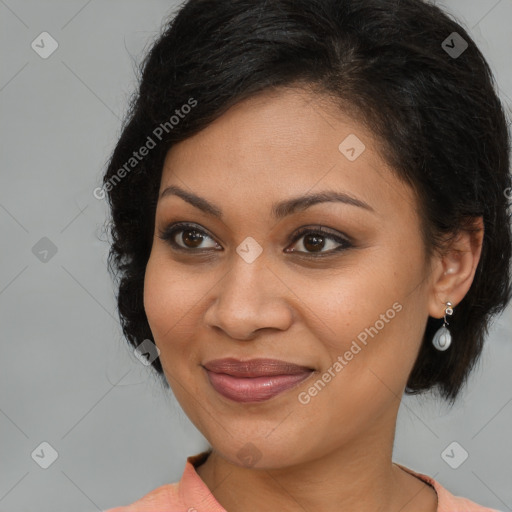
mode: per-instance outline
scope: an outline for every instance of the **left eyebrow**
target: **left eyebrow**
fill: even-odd
[[[300,196],[284,200],[273,204],[271,211],[273,218],[278,220],[295,213],[306,209],[316,204],[327,202],[339,202],[364,209],[375,214],[376,212],[370,205],[363,201],[346,193],[333,191],[323,191],[318,193]],[[220,208],[204,198],[182,189],[176,186],[169,186],[163,190],[160,195],[159,199],[170,196],[175,195],[204,212],[218,218],[222,218],[223,214]]]

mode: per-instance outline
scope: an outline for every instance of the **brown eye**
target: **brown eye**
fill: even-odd
[[[203,240],[203,236],[197,230],[193,229],[186,230],[181,230],[182,234],[181,239],[185,246],[190,247],[196,248],[201,244]]]
[[[318,229],[303,228],[296,234],[293,240],[295,242],[302,239],[304,240],[299,244],[298,243],[300,249],[292,249],[288,252],[303,253],[307,255],[316,253],[323,256],[324,255],[331,254],[348,248],[353,245],[346,239],[327,231],[321,227],[316,228]]]
[[[318,236],[317,234],[308,234],[304,236],[303,246],[309,251],[314,252],[322,251],[320,250],[325,246],[325,242],[326,238],[322,236]]]
[[[174,248],[178,250],[190,251],[214,248],[219,247],[208,234],[192,225],[178,223],[170,226],[160,233],[159,238],[160,238],[166,241]],[[212,240],[213,245],[207,246],[200,246],[208,239]]]
[[[303,228],[296,234],[292,241],[295,243],[300,240],[303,239],[298,248],[288,249],[285,251],[308,256],[327,256],[352,247],[353,245],[348,239],[330,232],[321,227],[314,229],[310,228]],[[221,246],[214,241],[212,237],[202,230],[193,225],[182,223],[177,223],[169,226],[159,234],[159,238],[163,239],[169,243],[173,249],[190,253],[213,249],[218,250],[222,250]],[[204,245],[209,239],[211,242],[209,246]]]

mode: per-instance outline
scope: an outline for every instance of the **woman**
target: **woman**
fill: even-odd
[[[454,495],[431,478],[392,462],[392,447],[401,394],[433,390],[453,404],[481,352],[489,320],[504,309],[511,296],[510,276],[511,238],[506,190],[510,190],[508,139],[505,117],[487,63],[465,30],[436,7],[419,0],[194,0],[186,2],[147,56],[130,115],[105,174],[103,187],[112,210],[111,270],[120,278],[118,302],[124,333],[141,358],[145,358],[169,385],[187,415],[212,445],[209,451],[188,458],[181,482],[160,487],[133,504],[109,512],[176,511],[243,512],[267,510],[444,512],[492,510]]]

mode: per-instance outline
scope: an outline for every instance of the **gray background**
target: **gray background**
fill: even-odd
[[[94,511],[129,503],[160,485],[180,479],[186,457],[205,449],[206,442],[182,412],[172,395],[167,394],[125,346],[116,316],[113,286],[106,269],[107,246],[102,230],[107,212],[105,202],[92,197],[119,132],[128,99],[135,86],[134,66],[160,29],[163,19],[177,3],[166,1],[107,0],[43,1],[0,0],[0,68],[1,148],[0,222],[2,235],[0,282],[1,357],[0,362],[0,512]],[[495,322],[485,352],[464,394],[452,409],[427,397],[401,400],[394,460],[437,479],[453,493],[503,511],[512,509],[512,372],[512,308]],[[493,66],[504,102],[512,104],[511,32],[512,0],[446,0],[443,5],[463,22]],[[30,45],[42,31],[48,31],[60,46],[48,59],[41,58]],[[440,455],[455,440],[470,454],[458,469],[452,469]],[[45,441],[57,451],[58,457],[48,469],[41,468],[31,454]],[[41,262],[32,249],[45,236],[58,250]],[[49,460],[49,449],[40,451],[39,460]]]

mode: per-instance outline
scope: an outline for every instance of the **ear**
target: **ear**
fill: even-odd
[[[431,281],[432,285],[429,300],[429,315],[435,318],[440,318],[444,316],[446,302],[451,302],[454,308],[459,304],[470,289],[481,254],[484,232],[483,217],[478,217],[473,219],[469,229],[460,231],[452,238],[446,241],[446,245],[440,254],[433,256]]]

